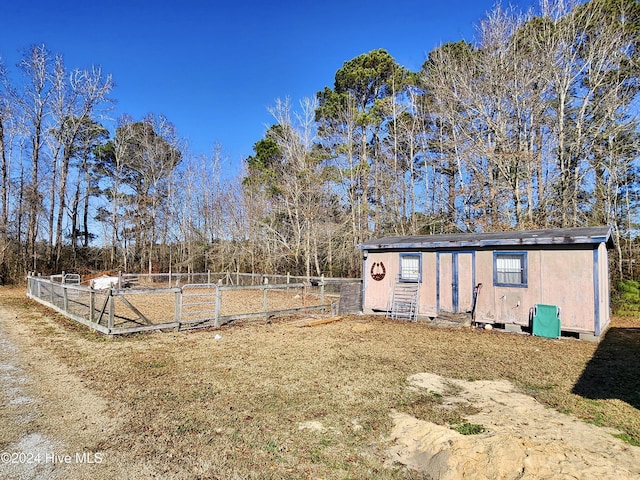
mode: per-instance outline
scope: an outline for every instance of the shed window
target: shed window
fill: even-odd
[[[497,286],[502,286],[527,287],[527,256],[526,252],[520,253],[500,253],[496,252],[494,255],[494,284]]]
[[[421,275],[420,255],[411,254],[413,255],[401,255],[400,258],[401,265],[400,268],[400,280],[410,282],[419,282]]]

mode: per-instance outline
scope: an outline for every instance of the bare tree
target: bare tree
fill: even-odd
[[[29,181],[23,185],[24,191],[23,197],[26,204],[27,214],[27,237],[25,245],[25,263],[25,269],[32,267],[35,271],[37,257],[36,244],[38,237],[39,216],[43,210],[43,204],[41,172],[43,168],[42,161],[42,155],[48,117],[54,92],[54,81],[53,66],[55,62],[47,48],[43,45],[31,47],[19,64],[25,81],[23,89],[18,91],[12,88],[11,92],[23,118],[23,122],[28,131],[31,160],[29,168],[31,172]]]
[[[269,130],[264,138],[253,147],[256,154],[247,160],[247,175],[243,182],[246,194],[255,205],[250,212],[258,216],[250,218],[251,229],[262,233],[261,239],[254,240],[274,268],[286,268],[307,275],[322,273],[325,263],[321,253],[329,240],[325,226],[331,220],[330,212],[336,196],[328,186],[330,178],[323,154],[316,146],[316,127],[314,119],[318,104],[314,101],[306,99],[301,102],[300,112],[293,112],[288,101],[277,101],[271,112],[276,122]]]
[[[593,0],[588,3],[543,2],[541,18],[495,7],[479,25],[477,45],[462,43],[444,45],[431,53],[423,71],[431,130],[428,142],[434,169],[448,178],[449,212],[456,212],[457,221],[469,230],[554,225],[569,226],[587,223],[592,207],[588,195],[595,187],[597,208],[602,211],[605,178],[609,179],[601,154],[608,142],[598,140],[605,131],[618,141],[631,138],[632,124],[624,119],[636,96],[634,62],[636,35],[624,19],[637,18],[638,7],[635,2],[609,2],[605,0]],[[625,149],[627,159],[633,150]]]
[[[9,221],[10,161],[11,139],[9,138],[14,114],[7,90],[9,82],[4,64],[0,63],[0,206],[0,282],[5,278],[7,270],[6,259],[6,253],[10,246],[9,237]]]
[[[57,216],[55,228],[55,267],[59,270],[63,244],[63,221],[67,213],[67,186],[71,159],[80,153],[86,155],[88,137],[92,136],[90,130],[95,128],[92,119],[96,108],[107,100],[107,96],[112,89],[113,83],[110,75],[104,76],[100,68],[95,67],[91,69],[75,70],[68,75],[68,83],[65,77],[65,84],[61,86],[54,112],[56,125],[53,132],[57,145],[57,151],[61,151],[61,159],[56,191],[58,199]],[[54,210],[52,204],[51,209],[52,215]]]
[[[471,217],[471,191],[468,186],[469,177],[464,168],[468,159],[469,139],[472,135],[468,132],[467,105],[472,91],[476,51],[472,45],[466,42],[459,42],[452,44],[446,44],[431,52],[423,67],[423,83],[426,89],[428,114],[425,124],[431,126],[432,132],[424,132],[427,138],[425,147],[428,151],[429,161],[433,166],[434,176],[434,184],[431,190],[438,193],[438,198],[447,200],[437,208],[436,213],[445,214],[447,229],[456,229],[461,225],[466,223],[466,229],[472,229],[467,220]]]

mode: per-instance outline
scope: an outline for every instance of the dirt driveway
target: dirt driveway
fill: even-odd
[[[28,314],[0,305],[0,478],[25,480],[36,479],[64,479],[111,478],[115,479],[150,478],[153,471],[108,442],[118,431],[119,419],[109,416],[106,401],[86,388],[81,380],[69,373],[68,368],[41,348],[38,338],[32,337],[21,322],[21,316]]]

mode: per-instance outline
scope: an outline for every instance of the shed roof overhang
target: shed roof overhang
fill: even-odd
[[[372,239],[357,246],[359,250],[405,250],[470,248],[503,247],[561,245],[579,245],[584,246],[590,244],[595,248],[601,243],[605,243],[608,249],[614,247],[611,227],[581,227],[575,228],[534,230],[482,233],[469,233],[411,236],[397,236]]]

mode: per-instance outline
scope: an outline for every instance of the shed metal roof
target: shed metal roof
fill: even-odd
[[[498,246],[514,246],[595,244],[606,243],[608,248],[613,248],[613,242],[611,227],[602,227],[589,227],[516,231],[481,233],[470,233],[406,236],[395,236],[372,239],[357,246],[362,250],[381,250],[466,248],[476,248]]]

